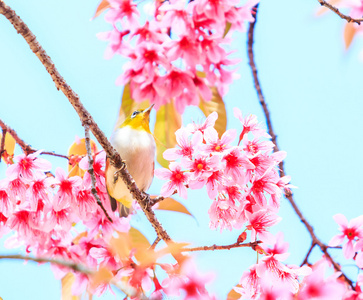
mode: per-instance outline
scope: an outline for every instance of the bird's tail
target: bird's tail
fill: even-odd
[[[130,212],[130,208],[126,207],[126,206],[119,202],[108,193],[110,200],[112,211],[115,211],[119,206],[119,211],[120,217],[128,217],[128,216]]]

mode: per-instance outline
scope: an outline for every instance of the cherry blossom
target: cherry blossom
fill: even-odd
[[[347,259],[353,258],[354,254],[354,244],[357,239],[363,239],[363,229],[361,228],[363,224],[363,216],[360,216],[351,220],[349,223],[344,215],[340,214],[336,214],[333,218],[339,224],[339,229],[342,233],[333,237],[329,243],[330,246],[336,246],[342,244],[346,236],[348,242],[343,245],[343,253]]]

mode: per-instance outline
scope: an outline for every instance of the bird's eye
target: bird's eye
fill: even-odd
[[[138,113],[139,115],[139,111],[134,111],[132,115],[131,114],[131,118],[134,118]]]

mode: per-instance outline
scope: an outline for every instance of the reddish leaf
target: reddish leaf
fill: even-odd
[[[357,33],[357,29],[353,23],[346,23],[344,31],[344,38],[345,44],[345,48],[347,51],[350,46],[356,33]]]
[[[61,279],[61,300],[80,300],[81,298],[80,296],[76,296],[72,295],[72,286],[75,280],[75,277],[73,273],[69,272]]]
[[[16,142],[12,135],[11,135],[8,133],[6,133],[5,138],[4,150],[5,150],[2,156],[7,164],[8,164],[12,163],[12,159],[14,155],[15,146]],[[2,137],[2,133],[0,131],[0,145],[1,143]]]
[[[176,110],[174,104],[171,102],[167,104],[162,106],[157,110],[156,119],[154,130],[154,135],[157,148],[157,160],[160,165],[167,168],[170,163],[163,158],[163,153],[166,149],[175,147],[176,143],[175,131],[181,127],[181,116]]]
[[[100,269],[90,277],[90,282],[92,287],[95,288],[99,285],[103,283],[109,283],[113,277],[113,275],[111,271],[104,267],[100,267]]]
[[[169,197],[163,200],[164,201],[159,202],[157,209],[162,210],[173,211],[183,213],[191,216],[194,217],[188,210],[184,205],[177,201]]]
[[[95,19],[97,17],[104,11],[108,8],[110,7],[110,5],[108,1],[106,0],[102,0],[98,6],[94,15],[92,19]]]
[[[211,87],[212,94],[212,98],[211,100],[207,102],[202,100],[200,102],[199,107],[202,111],[206,117],[210,114],[215,111],[218,113],[218,118],[215,124],[215,128],[217,131],[219,135],[220,138],[225,131],[226,131],[227,123],[227,115],[225,105],[222,98],[218,92],[217,88],[215,87]],[[200,77],[202,76],[197,75]]]
[[[241,294],[237,293],[233,288],[228,294],[227,296],[227,300],[236,300],[241,298]],[[240,285],[235,286],[238,287],[240,287]]]

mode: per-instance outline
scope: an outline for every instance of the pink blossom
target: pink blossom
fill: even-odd
[[[240,135],[239,141],[240,140],[241,141],[243,139],[244,135],[250,132],[254,134],[256,138],[257,137],[261,137],[271,138],[269,134],[267,134],[265,130],[261,128],[259,124],[255,115],[250,115],[244,118],[241,111],[237,108],[236,107],[232,110],[234,111],[234,116],[238,119],[239,119],[243,126],[243,129]]]
[[[106,189],[105,178],[105,171],[104,171],[106,163],[106,155],[105,151],[102,151],[93,156],[93,161],[94,159],[93,168],[97,186],[101,187],[105,189]],[[86,155],[79,163],[79,167],[84,170],[88,170],[89,166],[88,165],[88,158]]]
[[[7,222],[7,226],[8,226],[13,230],[18,231],[21,236],[25,237],[29,237],[32,235],[32,231],[29,225],[30,221],[30,212],[25,210],[24,210],[13,213],[8,219]]]
[[[38,202],[39,200],[44,201],[50,203],[50,187],[54,182],[52,178],[47,177],[42,173],[36,173],[38,174],[34,174],[33,179],[30,183],[30,184],[27,190],[27,193],[30,205],[30,209],[33,211],[37,211]]]
[[[324,275],[326,267],[326,263],[321,263],[313,268],[312,274],[306,277],[303,283],[301,290],[298,294],[298,300],[308,300],[312,299],[331,300],[339,300],[343,298],[344,291],[345,291],[343,283],[339,282],[336,278],[338,276],[333,276],[329,278],[324,278]]]
[[[252,184],[251,191],[254,195],[257,201],[260,206],[264,206],[268,203],[267,202],[264,192],[269,193],[267,194],[274,195],[278,193],[279,197],[281,192],[279,187],[277,186],[277,182],[279,178],[277,172],[270,168],[270,169],[265,172],[261,177],[254,177],[252,180]]]
[[[159,169],[155,170],[155,175],[161,179],[170,180],[162,186],[161,191],[161,196],[167,197],[173,194],[175,189],[181,197],[185,199],[187,198],[187,190],[185,186],[188,182],[190,175],[181,170],[181,165],[175,162],[171,162],[169,165],[169,170],[164,168],[165,169]]]
[[[254,169],[255,167],[250,161],[242,152],[239,148],[235,147],[233,147],[231,151],[225,155],[223,156],[222,161],[224,161],[226,165],[226,169],[225,170],[226,174],[227,174],[232,177],[232,179],[238,182],[243,182],[243,181],[245,177],[245,170],[248,169]]]
[[[272,234],[267,231],[268,227],[270,227],[274,225],[280,221],[281,217],[276,216],[274,213],[270,212],[267,210],[260,210],[252,214],[248,214],[249,223],[251,224],[247,225],[247,229],[251,230],[251,241],[256,241],[258,235],[261,240],[268,243],[274,240]]]
[[[171,61],[182,58],[185,62],[187,67],[195,67],[200,61],[201,50],[199,45],[200,44],[196,42],[196,38],[189,34],[187,35],[182,35],[178,41],[171,41],[165,44],[165,47],[168,49],[167,54],[168,57]]]
[[[203,101],[207,102],[211,100],[213,95],[211,90],[207,85],[207,81],[206,79],[196,76],[193,78],[193,82],[195,86],[199,93],[197,96],[201,97]]]
[[[197,91],[193,79],[194,77],[192,73],[185,71],[181,71],[174,67],[165,75],[158,78],[157,79],[154,84],[154,87],[157,91],[160,97],[176,98],[182,94],[185,89],[189,91],[193,96]],[[184,106],[180,104],[181,109]],[[184,111],[178,111],[181,113]]]
[[[13,203],[18,204],[19,204],[26,199],[26,192],[27,188],[26,184],[22,178],[18,177],[12,178],[12,176],[6,176],[9,180],[8,188],[8,192]]]
[[[220,152],[220,153],[225,151],[231,148],[233,146],[229,145],[232,143],[236,136],[236,130],[234,129],[227,130],[222,136],[219,140],[218,133],[213,127],[208,127],[204,132],[204,138],[207,144],[203,147],[203,150],[207,153]]]
[[[187,127],[188,131],[189,129],[191,133],[196,133],[194,132],[199,131],[203,133],[207,128],[212,127],[216,124],[215,123],[218,118],[218,113],[216,112],[214,112],[210,114],[203,123],[199,124],[193,122],[192,124],[188,124]]]
[[[274,144],[270,141],[262,141],[258,138],[255,138],[251,141],[248,139],[246,135],[245,135],[242,141],[243,141],[243,146],[244,146],[243,150],[247,152],[249,156],[253,157],[260,152],[263,153],[270,152],[273,150]]]
[[[362,228],[363,222],[363,216],[360,216],[351,220],[349,224],[345,216],[341,214],[337,214],[333,216],[334,220],[338,223],[339,229],[342,233],[333,237],[329,243],[329,246],[335,246],[339,245],[343,243],[345,236],[349,241],[343,245],[343,253],[347,259],[353,258],[354,254],[354,242],[358,239],[363,239],[363,232]]]
[[[239,283],[242,287],[234,287],[234,290],[240,294],[242,299],[258,299],[260,288],[260,279],[258,275],[257,276],[256,267],[258,265],[254,265],[249,268],[249,270],[244,272],[241,279],[240,279]]]
[[[36,157],[43,151],[41,150],[28,155],[23,154],[19,155],[14,158],[15,164],[9,166],[6,171],[6,176],[12,178],[20,176],[24,179],[28,180],[32,179],[34,172],[41,172],[50,171],[51,167],[51,163],[44,159]]]
[[[78,176],[68,177],[66,173],[63,169],[59,168],[57,168],[55,173],[56,177],[56,183],[59,187],[59,188],[54,198],[54,201],[53,205],[55,210],[61,210],[64,208],[68,207],[74,200],[74,194],[75,188],[76,188],[80,185],[82,181],[80,177]]]
[[[220,227],[221,231],[224,229],[227,229],[231,231],[236,222],[238,210],[236,206],[233,203],[229,202],[221,197],[218,197],[218,199],[213,201],[211,206],[208,211],[210,218],[210,228],[213,229]]]
[[[106,59],[110,59],[116,54],[123,54],[123,50],[124,51],[128,49],[128,45],[123,43],[123,38],[130,33],[130,30],[120,31],[116,28],[114,28],[114,30],[106,32],[98,33],[97,36],[100,40],[104,40],[109,41],[108,47],[106,49],[104,54],[104,58]]]
[[[175,30],[176,33],[185,33],[190,25],[191,27],[190,21],[191,23],[190,16],[185,8],[187,4],[185,0],[178,0],[180,1],[165,2],[160,6],[159,11],[164,12],[164,15],[161,20],[161,26],[166,28],[173,27],[173,31]]]
[[[6,179],[0,181],[0,211],[4,217],[8,217],[12,214],[14,206],[15,205],[11,202],[10,197],[8,191],[8,183]]]
[[[181,157],[186,157],[191,159],[193,155],[193,153],[197,150],[203,139],[202,133],[201,132],[197,132],[190,137],[190,135],[189,131],[184,128],[179,128],[175,133],[177,142],[180,149],[176,148],[167,149],[163,154],[164,158],[170,161],[175,160]]]
[[[91,181],[90,176],[87,172],[88,175],[86,177],[86,173],[83,179],[82,185],[76,187],[74,193],[76,201],[72,201],[72,207],[77,213],[80,218],[85,221],[89,219],[93,213],[94,214],[97,210],[98,206],[96,200],[93,195],[91,191]]]
[[[124,18],[127,18],[127,22],[123,23],[125,24],[130,23],[131,26],[136,26],[138,22],[137,21],[137,17],[139,17],[139,13],[137,9],[137,5],[131,0],[108,0],[111,6],[110,10],[106,13],[105,18],[106,21],[112,23],[117,23],[115,22],[120,21]]]
[[[146,21],[144,25],[137,28],[135,30],[131,35],[131,37],[138,36],[137,44],[138,42],[138,44],[147,41],[145,42],[150,42],[154,43],[159,44],[163,43],[166,40],[167,36],[166,34],[161,32],[161,30],[155,22],[152,22]]]
[[[215,199],[218,193],[221,186],[222,186],[223,182],[224,175],[222,171],[218,170],[216,171],[214,171],[207,179],[206,185],[207,191],[208,196],[213,200]]]
[[[181,291],[183,299],[188,300],[210,300],[215,299],[213,296],[209,295],[205,287],[206,283],[210,282],[214,278],[214,274],[209,274],[201,276],[197,271],[192,261],[188,260],[188,261],[183,263],[180,274],[182,275],[175,280],[170,280],[168,286],[164,289],[168,295],[176,295],[175,291]]]
[[[197,180],[200,178],[205,178],[209,177],[212,173],[214,171],[218,169],[219,164],[220,160],[218,156],[207,156],[200,154],[196,154],[192,160],[187,158],[183,158],[181,159],[181,163],[185,168],[189,170],[190,174],[190,180]]]

